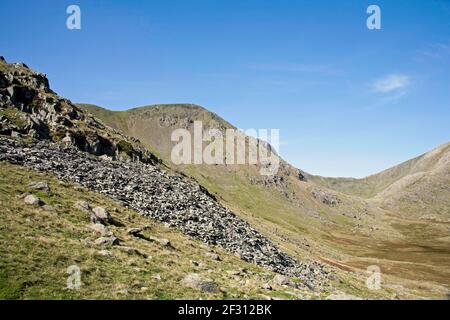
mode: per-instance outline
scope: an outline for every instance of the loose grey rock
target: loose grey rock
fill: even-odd
[[[201,276],[198,274],[194,273],[190,273],[182,280],[182,284],[183,284],[188,287],[198,290],[203,291],[201,292],[214,293],[219,292],[219,287],[216,283],[211,280],[207,279],[205,279]]]
[[[261,287],[263,289],[268,290],[272,290],[272,286],[268,283],[264,283]]]
[[[212,260],[217,261],[221,261],[221,259],[219,255],[215,253],[207,252],[206,254],[205,252],[205,257],[210,258]]]
[[[34,182],[29,185],[30,188],[34,190],[39,190],[47,192],[51,191],[50,190],[50,188],[47,182]]]
[[[287,277],[283,275],[279,274],[278,274],[273,278],[272,282],[277,285],[284,286],[289,286],[294,287],[295,285],[295,283],[293,282]]]
[[[114,236],[111,236],[107,237],[101,237],[95,240],[94,243],[95,245],[100,246],[110,246],[117,245],[119,244],[119,240],[115,237]]]
[[[210,246],[218,246],[240,257],[245,261],[259,265],[282,275],[299,278],[305,285],[317,288],[325,285],[329,272],[322,263],[311,261],[297,261],[279,249],[275,244],[265,237],[245,221],[219,203],[195,182],[187,179],[180,175],[163,170],[153,165],[139,162],[122,162],[118,161],[106,162],[100,160],[95,156],[79,150],[75,146],[69,147],[43,140],[33,145],[26,145],[6,137],[0,137],[0,159],[26,166],[40,172],[52,172],[61,179],[77,183],[84,188],[103,194],[129,208],[137,211],[142,215],[167,224],[189,236],[200,240]],[[169,245],[168,239],[164,244]]]
[[[111,257],[113,257],[114,256],[112,252],[107,250],[101,250],[97,252],[100,256]]]
[[[28,195],[24,198],[24,202],[29,205],[35,205],[33,206],[41,205],[42,203],[42,202],[37,196],[33,195]]]
[[[54,212],[56,211],[55,207],[54,207],[50,205],[44,205],[43,204],[42,209],[49,212]]]
[[[92,210],[93,212],[93,216],[91,216],[91,220],[94,224],[95,223],[107,224],[112,222],[112,218],[110,214],[105,208],[101,207],[97,207]]]
[[[150,239],[158,243],[163,246],[169,247],[173,247],[172,246],[170,242],[170,240],[163,238],[150,237]]]

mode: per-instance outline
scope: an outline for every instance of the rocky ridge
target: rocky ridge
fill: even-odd
[[[146,163],[156,163],[160,160],[145,149],[138,140],[124,135],[119,131],[106,126],[97,119],[82,111],[69,100],[60,97],[50,89],[49,83],[45,74],[34,72],[22,63],[8,64],[1,56],[0,63],[0,134],[16,137],[27,137],[39,140],[48,140],[74,145],[79,149],[95,155],[125,161],[138,161]]]

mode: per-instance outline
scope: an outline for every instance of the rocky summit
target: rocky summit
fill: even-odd
[[[75,182],[96,192],[106,195],[145,216],[164,222],[190,236],[201,240],[209,245],[217,245],[237,255],[243,259],[284,275],[298,277],[308,289],[316,289],[326,285],[327,272],[322,264],[315,262],[303,262],[297,261],[285,253],[245,221],[223,206],[204,188],[194,181],[182,175],[163,169],[158,158],[144,148],[137,139],[133,139],[107,126],[78,108],[68,100],[60,97],[50,89],[48,81],[45,75],[33,71],[23,64],[8,64],[4,61],[0,61],[0,135],[0,160],[25,166],[41,172],[50,172],[67,181]]]

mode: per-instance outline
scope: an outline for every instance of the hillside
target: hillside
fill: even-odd
[[[413,170],[424,170],[425,164],[414,160],[405,168],[389,171],[376,178],[360,180],[354,179],[332,179],[312,176],[291,166],[281,159],[280,172],[274,177],[262,179],[257,170],[244,166],[228,166],[224,165],[208,166],[174,166],[170,160],[170,151],[174,144],[170,139],[170,133],[180,126],[192,130],[192,120],[201,119],[209,128],[227,128],[232,125],[202,107],[189,105],[167,105],[151,106],[116,112],[95,106],[79,105],[85,110],[112,126],[118,128],[117,117],[121,119],[120,128],[126,133],[137,138],[151,150],[160,150],[159,155],[168,166],[194,177],[211,191],[225,204],[234,210],[287,250],[300,257],[308,257],[332,263],[338,262],[338,267],[347,270],[354,267],[363,269],[372,263],[380,264],[381,258],[388,273],[400,278],[412,280],[418,277],[448,284],[448,274],[445,270],[449,264],[448,235],[446,224],[435,223],[431,220],[422,220],[421,207],[405,198],[413,213],[405,216],[398,206],[388,206],[386,202],[369,198],[394,180],[410,175]],[[444,180],[441,195],[444,199],[434,198],[444,210],[448,210],[448,184]],[[434,163],[438,168],[448,168],[447,163],[436,160],[426,160],[430,166]],[[431,210],[437,206],[423,205]],[[383,199],[395,199],[387,196]],[[436,181],[431,174],[431,181]],[[431,261],[431,266],[425,266]],[[397,249],[405,253],[400,254]]]
[[[145,149],[139,141],[103,124],[51,90],[45,75],[34,72],[23,64],[9,64],[0,59],[0,121],[1,147],[0,160],[57,176],[65,181],[78,184],[110,198],[118,204],[134,210],[143,216],[162,222],[192,238],[200,240],[210,246],[217,246],[246,261],[283,275],[297,279],[293,286],[324,292],[329,285],[326,278],[328,273],[321,263],[296,260],[284,252],[245,221],[223,206],[204,188],[195,181],[177,173],[169,171],[154,154]],[[116,246],[121,240],[117,237],[109,234],[94,240],[93,245]],[[108,223],[92,209],[91,218],[95,225]],[[32,202],[38,204],[43,201],[31,197]],[[16,199],[7,208],[22,200]],[[6,181],[2,193],[6,191]],[[90,245],[92,241],[83,241]]]
[[[55,287],[65,281],[63,263],[79,264],[87,279],[86,297],[101,298],[176,298],[180,297],[197,298],[324,298],[342,293],[371,298],[433,298],[446,296],[448,286],[450,258],[447,222],[405,217],[402,213],[381,205],[377,199],[364,199],[328,188],[315,182],[305,173],[280,159],[280,170],[274,176],[261,176],[260,169],[265,165],[173,165],[169,157],[172,146],[171,132],[178,127],[191,131],[194,120],[202,120],[205,127],[223,130],[234,126],[202,107],[191,105],[160,105],[115,112],[90,105],[76,105],[52,91],[45,75],[35,72],[23,64],[9,64],[0,59],[0,128],[1,202],[5,212],[1,217],[1,244],[0,287],[3,297],[77,298],[81,296]],[[379,291],[366,287],[367,266],[379,265],[383,273],[383,286]],[[152,281],[165,277],[170,279],[152,287]],[[46,273],[51,273],[50,281],[40,280]],[[147,259],[156,255],[155,266]],[[117,257],[106,263],[103,259]],[[107,283],[100,283],[104,276]]]
[[[315,176],[308,176],[311,180],[328,188],[341,192],[374,200],[379,203],[382,207],[408,214],[433,219],[443,219],[449,221],[450,217],[450,142],[438,147],[431,151],[413,159],[374,175],[361,179],[331,178],[326,178]]]
[[[239,298],[263,299],[274,298],[293,299],[314,297],[311,292],[273,283],[274,273],[245,262],[218,247],[211,248],[159,223],[152,221],[104,196],[72,183],[61,180],[52,174],[40,173],[15,165],[0,162],[0,199],[3,209],[0,222],[0,299],[200,299],[216,299]],[[94,208],[100,206],[110,211],[115,222],[104,229],[89,223],[89,214],[77,205],[81,200]],[[67,268],[72,265],[79,265],[81,270],[81,290],[70,290],[66,289]],[[212,281],[210,290],[181,285],[188,274],[195,274]],[[120,240],[120,245],[96,245],[93,241],[106,231],[111,233]],[[25,204],[24,197],[31,194],[39,197],[46,206]],[[128,231],[138,228],[143,230],[139,237],[134,236]],[[48,189],[40,190],[33,187],[38,182]]]

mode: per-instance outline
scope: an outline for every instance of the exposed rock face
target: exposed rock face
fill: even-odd
[[[335,195],[321,190],[316,189],[311,192],[312,196],[320,201],[324,204],[330,206],[336,206],[340,203],[341,203],[340,199]]]
[[[327,274],[322,265],[315,262],[299,262],[279,250],[273,243],[258,232],[246,222],[214,200],[200,185],[181,176],[162,170],[155,166],[137,162],[133,163],[102,161],[96,157],[83,152],[74,147],[65,147],[59,144],[42,141],[33,146],[24,145],[17,141],[2,137],[0,141],[0,159],[30,167],[36,170],[52,172],[61,178],[75,182],[94,191],[102,193],[147,216],[166,223],[188,235],[199,239],[210,245],[219,245],[229,251],[237,254],[245,261],[252,262],[288,276],[297,276],[313,287],[320,286]]]
[[[159,160],[134,140],[111,128],[107,127],[94,118],[80,110],[70,101],[60,97],[50,89],[47,77],[43,74],[34,72],[22,64],[8,64],[0,59],[0,134],[14,136],[25,135],[39,140],[46,139],[63,143],[67,145],[73,144],[81,150],[100,156],[108,156],[112,159],[119,159],[131,161],[139,161],[147,163],[155,163]]]

